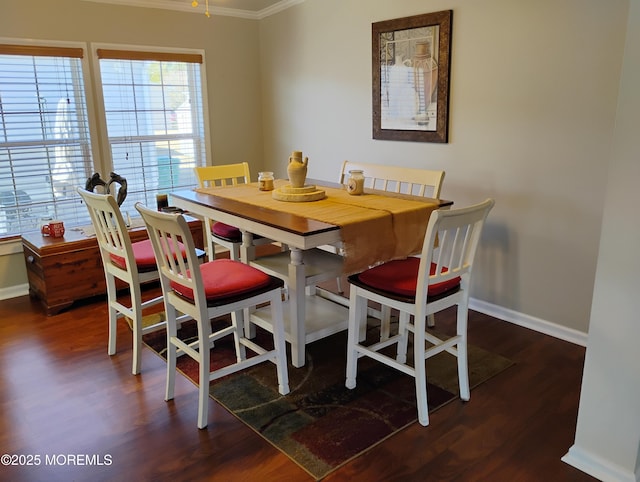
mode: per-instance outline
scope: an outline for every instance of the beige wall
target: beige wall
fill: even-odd
[[[598,250],[606,177],[613,132],[628,5],[628,0],[473,0],[405,0],[399,3],[382,0],[310,0],[260,22],[260,31],[266,167],[283,175],[290,150],[301,149],[309,156],[309,176],[336,179],[343,159],[446,170],[442,196],[461,206],[493,196],[496,200],[479,253],[472,296],[495,309],[535,320],[543,320],[583,332],[587,332]],[[450,143],[437,144],[371,140],[371,22],[448,9],[453,9],[453,28],[450,105]]]

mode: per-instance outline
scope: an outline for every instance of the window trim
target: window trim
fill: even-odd
[[[0,42],[0,55],[34,56],[44,56],[61,57],[80,58],[84,58],[85,49],[78,47],[74,48],[68,47],[45,45],[40,45],[35,40],[33,45],[5,43]]]

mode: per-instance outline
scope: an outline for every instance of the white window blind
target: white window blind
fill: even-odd
[[[193,54],[97,49],[104,104],[108,141],[112,160],[113,171],[127,179],[128,197],[121,208],[134,215],[135,211],[134,204],[139,201],[148,206],[156,205],[155,194],[182,188],[190,188],[197,184],[193,167],[206,165],[206,159],[201,72],[202,55]]]
[[[82,71],[83,50],[79,48],[0,44],[0,236],[17,234],[38,228],[42,218],[61,219],[70,225],[90,223],[87,210],[80,202],[75,190],[77,186],[83,186],[92,169],[91,149]]]

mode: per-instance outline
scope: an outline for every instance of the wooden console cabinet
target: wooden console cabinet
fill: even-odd
[[[39,300],[46,310],[47,315],[54,315],[71,306],[75,301],[98,295],[106,294],[106,283],[97,241],[94,237],[87,237],[79,231],[67,229],[63,238],[54,238],[42,236],[39,232],[26,233],[22,237],[23,250],[28,278],[30,296]],[[196,247],[204,249],[202,221],[191,218],[189,222]],[[146,228],[140,227],[129,230],[132,243],[148,238]]]

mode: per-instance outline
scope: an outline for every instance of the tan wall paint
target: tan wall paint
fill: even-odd
[[[442,196],[461,206],[492,196],[496,199],[480,249],[472,296],[490,303],[583,332],[587,332],[598,249],[606,174],[610,154],[628,6],[628,0],[541,0],[447,0],[390,2],[383,0],[309,0],[261,22],[260,31],[266,167],[283,176],[289,151],[299,149],[309,156],[309,176],[336,179],[343,159],[446,170]],[[371,140],[371,22],[447,9],[453,9],[453,28],[450,106],[450,143],[440,144]]]

